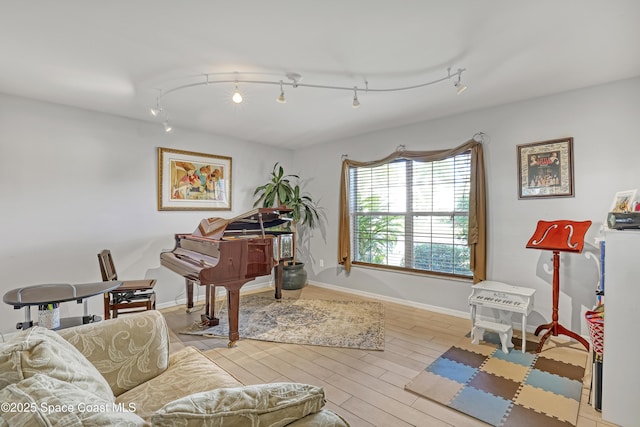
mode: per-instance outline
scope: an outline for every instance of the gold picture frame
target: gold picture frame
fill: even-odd
[[[232,157],[215,155],[158,147],[158,210],[231,210],[232,188]]]
[[[517,145],[518,165],[518,199],[540,198],[574,197],[573,156],[572,152],[573,138],[567,138]]]

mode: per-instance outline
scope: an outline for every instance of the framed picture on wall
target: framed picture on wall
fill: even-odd
[[[572,148],[573,138],[568,138],[551,140],[520,145],[517,146],[518,166],[518,199],[564,197],[573,197],[574,193]]]
[[[229,157],[158,147],[158,210],[231,210],[232,159]]]

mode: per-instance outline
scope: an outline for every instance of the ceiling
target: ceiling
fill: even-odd
[[[340,0],[307,1],[279,0],[216,1],[118,0],[98,2],[82,0],[34,0],[4,2],[0,16],[0,92],[158,123],[159,130],[163,121],[148,114],[162,92],[161,105],[175,129],[173,137],[188,129],[292,149],[359,134],[632,77],[640,75],[640,3],[636,0],[549,0],[529,1],[497,0]],[[245,101],[240,104],[231,103],[235,80],[288,81],[286,73],[300,73],[300,83],[359,88],[360,108],[352,109],[353,91],[284,86],[287,104],[276,103],[281,87],[269,84],[238,84]],[[364,92],[365,80],[371,90],[412,86],[446,77],[448,67],[455,71],[463,67],[462,80],[470,89],[457,96],[451,79],[421,88],[396,92]],[[166,93],[177,86],[204,81],[208,79],[232,81],[192,87]]]

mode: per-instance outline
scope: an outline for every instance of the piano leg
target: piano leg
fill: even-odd
[[[186,310],[187,312],[191,312],[191,310],[194,306],[193,296],[194,294],[193,290],[194,286],[194,282],[192,280],[186,279],[185,278],[186,293],[187,299],[186,306]]]
[[[239,295],[240,287],[244,282],[237,287],[227,287],[228,305],[229,336],[229,340],[228,347],[230,348],[234,346],[235,342],[239,340],[239,333],[238,329],[239,325]]]
[[[282,297],[282,287],[283,273],[283,269],[284,261],[280,260],[274,268],[275,284],[275,299],[279,301]]]
[[[475,304],[472,304],[471,307],[471,332],[470,336],[473,341],[474,338],[474,329],[476,320],[476,316],[477,308]]]
[[[205,308],[205,314],[201,314],[201,322],[209,326],[217,326],[219,323],[219,319],[215,317],[215,287],[214,283],[209,285],[205,285],[206,289],[206,294],[205,301],[206,299]]]
[[[524,354],[526,351],[526,333],[527,315],[523,313],[522,318],[522,353]]]

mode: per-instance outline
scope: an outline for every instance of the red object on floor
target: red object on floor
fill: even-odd
[[[545,221],[540,220],[537,225],[536,230],[525,247],[529,248],[553,251],[553,304],[552,319],[550,323],[538,326],[535,332],[536,337],[542,330],[547,330],[540,340],[536,351],[540,353],[547,338],[551,336],[565,335],[575,339],[579,342],[589,351],[589,343],[578,334],[559,324],[558,319],[559,291],[559,277],[560,263],[559,252],[568,252],[581,253],[584,246],[584,237],[592,221],[573,221],[567,220]]]
[[[604,321],[603,312],[588,311],[585,313],[585,317],[589,330],[590,336],[592,343],[594,352],[599,356],[603,356],[604,342]]]

